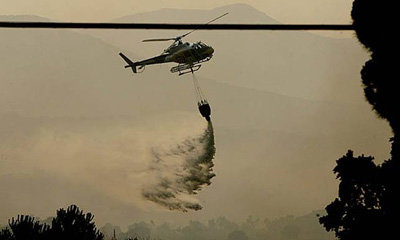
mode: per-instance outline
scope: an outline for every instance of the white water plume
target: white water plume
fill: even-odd
[[[203,208],[198,201],[193,195],[197,194],[203,187],[211,184],[211,179],[216,175],[211,171],[214,165],[212,161],[215,153],[213,129],[212,123],[208,121],[208,126],[202,135],[187,139],[182,143],[170,149],[153,149],[152,154],[153,157],[150,171],[154,173],[158,176],[157,184],[153,184],[143,190],[143,196],[149,200],[173,210],[187,211],[188,209],[195,210],[199,210]]]

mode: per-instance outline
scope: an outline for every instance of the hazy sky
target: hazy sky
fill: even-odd
[[[185,39],[189,41],[204,41],[216,50],[212,61],[205,63],[197,75],[212,107],[216,151],[214,172],[216,176],[197,198],[205,209],[187,213],[169,211],[143,198],[142,192],[154,186],[167,176],[182,176],[179,166],[187,167],[186,162],[174,157],[188,139],[195,139],[205,130],[205,122],[198,113],[193,88],[193,80],[190,75],[179,77],[168,72],[173,63],[156,66],[149,66],[143,74],[134,75],[123,67],[126,63],[117,55],[121,50],[135,60],[160,53],[169,43],[141,43],[147,38],[176,36],[180,31],[93,31],[0,29],[0,71],[0,224],[5,224],[9,218],[18,214],[31,214],[44,218],[54,214],[55,209],[74,203],[95,214],[97,223],[110,222],[126,226],[134,221],[148,220],[169,221],[204,220],[212,217],[225,216],[238,221],[250,215],[273,218],[282,216],[306,214],[316,209],[321,209],[337,196],[337,182],[332,171],[336,160],[350,148],[357,154],[373,155],[380,161],[389,157],[389,128],[386,122],[378,119],[365,100],[361,86],[360,71],[368,56],[355,37],[344,39],[335,39],[318,36],[308,32],[199,31]],[[0,0],[0,15],[19,14],[37,15],[63,21],[105,21],[126,15],[165,8],[188,8],[209,9],[237,2],[247,3],[282,22],[302,23],[349,23],[351,0],[253,1],[188,1],[68,0]],[[159,11],[140,15],[141,19],[158,21],[180,19],[209,19],[223,11],[219,9],[212,11]],[[223,20],[266,21],[270,18],[247,6],[229,6],[223,9],[232,13]],[[135,17],[128,17],[126,21],[134,21]]]
[[[106,0],[88,0],[84,1],[78,0],[33,0],[0,0],[1,7],[0,14],[32,14],[64,21],[70,20],[73,21],[83,20],[88,21],[105,21],[117,17],[134,13],[160,9],[161,8],[184,8],[207,9],[234,3],[246,3],[264,12],[282,22],[327,23],[349,23],[350,19],[349,14],[351,7],[352,0],[265,0],[213,0],[191,1],[169,0],[149,0],[145,1],[129,0],[116,0],[112,1]]]

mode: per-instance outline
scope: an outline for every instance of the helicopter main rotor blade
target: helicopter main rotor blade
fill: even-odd
[[[203,25],[207,25],[227,15],[228,14],[230,13],[228,12],[218,17],[213,19]],[[199,29],[197,28],[195,29],[194,29],[178,37],[180,39],[187,36],[188,35],[197,30]]]
[[[192,30],[187,33],[184,34],[177,37],[172,38],[168,38],[152,39],[148,39],[142,40],[142,42],[146,42],[161,41],[171,41],[169,40],[179,41],[184,37],[197,30],[199,29],[197,28]],[[218,17],[213,19],[203,25],[207,25],[223,17],[229,13],[226,13]]]
[[[177,39],[175,38],[163,38],[161,39],[148,39],[142,40],[142,42],[146,42],[161,41],[168,41]]]

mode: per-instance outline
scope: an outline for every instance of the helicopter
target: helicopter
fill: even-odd
[[[166,63],[173,62],[178,63],[178,65],[171,68],[170,71],[172,73],[179,73],[179,77],[180,76],[187,73],[193,73],[201,68],[201,63],[208,62],[212,58],[214,51],[212,47],[207,45],[200,41],[192,43],[186,42],[182,42],[183,38],[197,30],[198,29],[194,29],[182,35],[175,37],[170,38],[150,39],[143,40],[143,42],[166,41],[174,41],[170,46],[163,51],[161,55],[140,61],[134,62],[121,52],[119,54],[127,64],[124,68],[131,68],[134,73],[139,73],[144,71],[145,66],[149,65]],[[226,13],[204,24],[206,25],[209,24],[223,17],[229,13]]]

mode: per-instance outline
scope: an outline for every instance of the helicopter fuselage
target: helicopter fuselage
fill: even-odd
[[[172,45],[165,49],[161,55],[151,58],[136,62],[132,61],[122,53],[118,54],[125,60],[128,65],[125,66],[125,68],[132,68],[133,73],[137,73],[139,71],[136,69],[142,70],[145,66],[150,65],[172,62],[175,62],[179,64],[178,66],[172,68],[170,72],[177,72],[181,75],[184,70],[196,71],[201,67],[200,63],[210,60],[213,56],[214,50],[213,48],[201,42],[191,43],[187,42],[183,43],[180,41],[175,41]]]
[[[183,43],[182,42],[178,42],[171,45],[171,46],[164,50],[162,54],[158,56],[144,60],[133,63],[140,68],[147,65],[158,64],[162,63],[175,62],[181,64],[193,65],[205,59],[212,57],[214,50],[213,48],[201,42],[191,43],[187,42]]]
[[[187,43],[181,43],[176,45],[172,45],[163,52],[167,55],[165,58],[165,62],[175,62],[181,64],[185,64],[192,65],[202,60],[213,57],[214,50],[212,47],[208,46],[201,42],[194,43],[190,43],[186,42]]]

